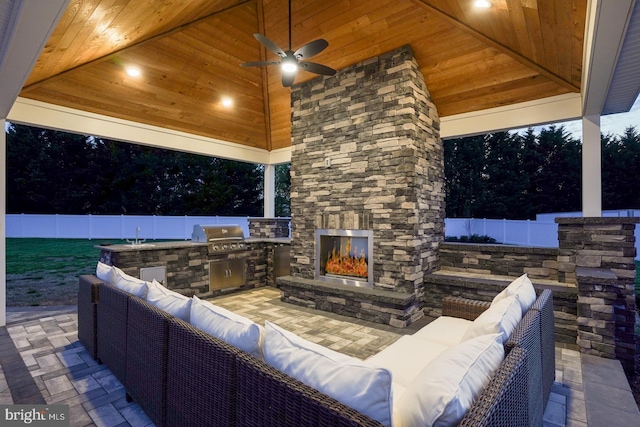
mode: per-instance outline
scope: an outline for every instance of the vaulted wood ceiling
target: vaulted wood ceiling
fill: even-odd
[[[254,39],[252,33],[262,33],[286,50],[288,46],[288,0],[72,0],[33,69],[20,95],[49,103],[270,150],[290,146],[290,89],[282,87],[279,67],[243,68],[238,65],[243,62],[278,59]],[[320,37],[329,41],[329,47],[311,60],[339,70],[406,44],[410,45],[441,117],[580,91],[586,0],[492,0],[492,9],[475,10],[472,0],[292,0],[292,50]],[[142,68],[142,77],[128,77],[123,68],[130,63]],[[296,83],[318,77],[313,74],[299,71]],[[230,109],[220,104],[224,95],[235,101]]]

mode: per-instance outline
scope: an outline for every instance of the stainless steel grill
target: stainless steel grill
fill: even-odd
[[[206,242],[208,247],[208,253],[211,254],[233,252],[247,249],[244,240],[244,233],[241,227],[237,225],[194,225],[192,235],[192,241],[197,242]]]

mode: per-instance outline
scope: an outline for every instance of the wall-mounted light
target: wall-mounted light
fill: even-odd
[[[222,105],[226,107],[229,107],[233,105],[233,101],[232,99],[228,97],[223,97],[221,101]]]
[[[484,9],[492,7],[491,6],[491,2],[488,0],[475,0],[474,2],[474,6],[477,8],[484,8]]]

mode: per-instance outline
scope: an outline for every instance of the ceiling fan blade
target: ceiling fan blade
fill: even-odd
[[[297,59],[302,59],[309,58],[323,51],[328,46],[328,42],[323,39],[318,39],[313,41],[306,44],[298,49],[294,54]]]
[[[284,87],[291,87],[295,81],[296,73],[284,73],[283,71],[282,76],[282,83]]]
[[[276,65],[280,63],[281,62],[275,61],[258,61],[256,62],[249,62],[240,64],[240,66],[245,67],[254,67],[261,66]]]
[[[300,62],[298,65],[305,70],[314,73],[322,75],[332,76],[336,74],[336,70],[333,69],[324,65],[312,62]]]
[[[267,48],[276,54],[281,57],[286,57],[285,53],[279,46],[269,39],[261,34],[255,32],[254,36],[257,40]]]

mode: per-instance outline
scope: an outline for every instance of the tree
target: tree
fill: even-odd
[[[640,206],[640,170],[640,136],[634,126],[628,126],[622,136],[607,135],[602,137],[602,175],[603,209],[623,209],[636,208]]]
[[[240,162],[119,142],[103,139],[12,124],[8,127],[7,150],[7,213],[103,214],[218,215],[261,216],[263,211],[263,165]]]
[[[291,183],[290,168],[291,164],[287,163],[285,164],[280,164],[275,166],[275,215],[278,217],[291,217],[290,187]]]

